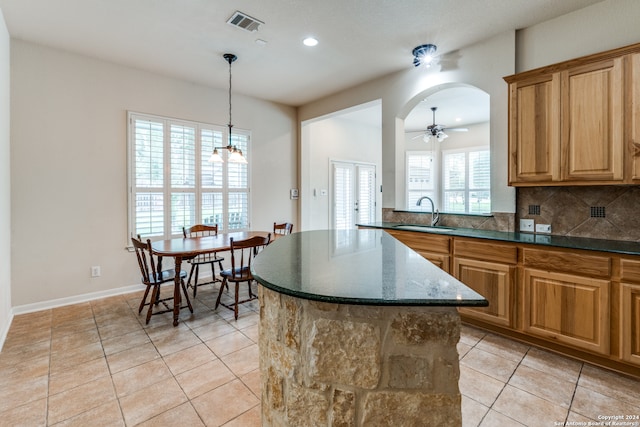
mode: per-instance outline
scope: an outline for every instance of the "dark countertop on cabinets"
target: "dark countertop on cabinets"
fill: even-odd
[[[539,234],[515,232],[507,232],[450,227],[436,227],[434,231],[423,225],[417,225],[409,231],[429,233],[459,237],[466,237],[507,242],[532,244],[546,246],[606,252],[631,255],[640,255],[640,242],[634,241],[626,241],[563,236],[548,234]],[[378,229],[402,230],[400,227],[413,225],[393,222],[378,222],[366,224],[359,224],[357,226]]]

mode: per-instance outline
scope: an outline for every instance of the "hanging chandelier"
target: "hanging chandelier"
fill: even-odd
[[[220,163],[224,162],[218,151],[224,149],[228,150],[229,154],[228,161],[232,163],[247,163],[246,159],[243,155],[242,151],[232,144],[232,126],[233,128],[232,119],[232,80],[231,65],[237,58],[236,54],[226,53],[222,56],[229,63],[229,112],[228,133],[228,145],[224,147],[215,147],[211,156],[208,161],[215,163]]]

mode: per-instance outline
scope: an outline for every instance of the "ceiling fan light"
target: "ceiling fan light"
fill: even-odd
[[[444,139],[448,138],[448,135],[446,134],[442,131],[438,131],[438,133],[436,135],[437,140],[440,142],[444,141]]]

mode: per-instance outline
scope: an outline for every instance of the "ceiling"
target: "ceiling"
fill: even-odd
[[[294,106],[298,106],[386,74],[412,67],[411,51],[415,46],[426,43],[437,44],[440,56],[508,30],[523,28],[596,3],[602,0],[390,0],[239,0],[235,1],[215,0],[0,0],[0,7],[12,37],[122,64],[213,87],[225,88],[228,84],[228,65],[222,57],[225,52],[235,53],[239,58],[233,65],[233,88],[235,92]],[[225,23],[237,9],[265,23],[256,32],[247,32]],[[320,43],[312,48],[302,45],[302,38],[313,34]],[[267,44],[255,43],[258,38]]]
[[[474,124],[488,122],[490,118],[489,94],[474,87],[465,86],[463,87],[454,87],[441,90],[427,97],[414,107],[404,121],[404,128],[405,132],[425,131],[428,126],[433,124],[433,112],[430,107],[436,107],[436,124],[442,125],[448,128],[462,127]]]

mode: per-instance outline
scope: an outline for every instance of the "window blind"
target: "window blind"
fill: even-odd
[[[169,238],[182,235],[182,228],[199,223],[218,224],[221,229],[243,230],[249,228],[250,209],[249,190],[249,164],[228,163],[228,150],[219,150],[225,163],[208,163],[213,147],[226,147],[228,136],[227,127],[130,112],[128,117],[129,173],[130,190],[129,195],[129,235],[134,236],[138,234],[148,237]],[[231,142],[242,150],[245,157],[249,162],[250,132],[234,129]]]

